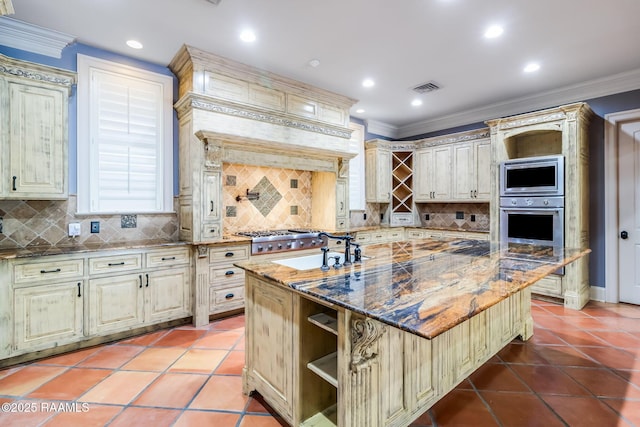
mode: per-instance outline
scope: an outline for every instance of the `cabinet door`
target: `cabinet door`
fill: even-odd
[[[365,161],[366,159],[365,170],[366,180],[365,184],[366,202],[389,203],[391,200],[391,152],[388,150],[378,148],[365,151]]]
[[[65,89],[47,88],[10,82],[9,87],[9,136],[10,140],[9,179],[7,197],[17,199],[58,199],[67,197],[66,174],[67,176],[66,149],[67,121]]]
[[[452,176],[453,188],[453,199],[458,200],[474,200],[475,181],[471,179],[474,175],[474,163],[473,161],[474,147],[471,143],[462,143],[460,144],[454,144],[452,148],[453,152],[453,172]]]
[[[220,172],[205,172],[203,178],[204,182],[203,189],[203,221],[217,221],[221,218],[220,205],[221,196],[220,195],[221,190],[220,183]]]
[[[475,191],[474,195],[476,200],[489,202],[491,194],[491,149],[490,140],[478,141],[474,146],[474,155],[475,187]]]
[[[89,280],[89,317],[91,334],[105,334],[133,328],[142,325],[144,318],[143,304],[144,306],[143,291],[145,283],[145,278],[143,274],[128,274],[130,275],[115,276]]]
[[[14,289],[14,298],[15,345],[17,350],[30,349],[34,350],[61,345],[79,340],[83,337],[83,301],[84,293],[82,281],[74,281],[63,283]]]
[[[433,189],[432,184],[432,178],[433,153],[433,149],[427,148],[429,149],[420,149],[416,151],[415,156],[414,181],[413,193],[415,202],[427,202],[432,201],[432,193]]]
[[[183,267],[167,270],[161,270],[145,273],[145,283],[144,288],[146,293],[145,312],[145,321],[153,323],[172,320],[190,316],[190,271],[188,267]]]
[[[246,314],[247,318],[247,371],[252,380],[251,382],[270,405],[287,419],[291,420],[293,408],[293,328],[293,297],[291,292],[250,277],[247,282],[248,297]]]
[[[436,200],[450,200],[452,197],[451,185],[452,177],[452,147],[450,146],[443,146],[435,147],[431,166],[433,170],[433,190]]]

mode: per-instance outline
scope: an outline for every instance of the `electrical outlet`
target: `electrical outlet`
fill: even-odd
[[[80,236],[81,232],[81,224],[79,223],[69,223],[69,230],[68,235],[71,237]]]
[[[365,213],[363,213],[363,220],[366,220],[367,218],[367,214]]]
[[[475,222],[476,221],[476,217],[475,214],[471,214],[470,216],[470,220],[471,222]]]
[[[428,214],[425,214],[425,220],[428,220],[426,221],[430,220],[430,214],[426,213]]]
[[[0,217],[0,234],[3,234],[3,217]]]
[[[99,233],[100,231],[100,222],[98,221],[91,221],[90,225],[91,227],[90,233]]]

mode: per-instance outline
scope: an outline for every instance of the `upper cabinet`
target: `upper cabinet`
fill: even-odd
[[[491,190],[491,143],[488,128],[424,139],[416,141],[416,159],[414,192],[415,202],[489,202]]]
[[[452,147],[449,145],[420,148],[416,150],[416,157],[417,163],[415,174],[415,202],[426,202],[445,201],[451,199],[452,167]]]
[[[453,181],[453,191],[452,198],[456,200],[486,202],[490,202],[490,194],[491,160],[490,141],[488,138],[472,142],[466,142],[453,144],[453,176],[455,177]]]
[[[391,149],[374,141],[370,141],[366,143],[365,156],[365,192],[366,202],[375,203],[390,203],[391,199]]]
[[[75,81],[75,73],[40,65],[13,59],[0,55],[0,97],[2,105],[0,116],[1,129],[0,136],[0,199],[42,199],[47,200],[68,198],[68,103],[69,93]]]

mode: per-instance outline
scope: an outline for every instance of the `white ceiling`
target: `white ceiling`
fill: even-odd
[[[382,134],[407,136],[626,90],[640,88],[640,0],[585,1],[581,0],[325,0],[221,0],[219,6],[204,0],[13,0],[15,19],[75,36],[79,42],[167,66],[183,43],[357,99],[351,115],[367,121]],[[432,80],[440,84],[441,90],[420,96],[412,92],[413,87]],[[505,33],[498,39],[484,39],[483,32],[492,24],[502,24]],[[252,27],[258,35],[254,44],[242,43],[237,35],[245,27]],[[528,61],[538,61],[542,67],[537,73],[527,74],[522,71]],[[144,43],[144,50],[132,50],[124,42],[132,38]],[[366,76],[376,81],[374,88],[363,88],[361,82]],[[413,108],[410,103],[416,96],[423,100],[423,106]],[[308,64],[313,58],[321,62],[315,69]],[[365,108],[365,113],[355,113],[357,108]]]

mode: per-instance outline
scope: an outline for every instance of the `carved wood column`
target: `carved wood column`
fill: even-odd
[[[373,427],[380,425],[380,410],[379,406],[380,384],[380,375],[378,367],[378,341],[387,328],[381,323],[367,318],[359,319],[354,318],[351,322],[351,357],[349,369],[350,379],[350,426]]]
[[[192,309],[193,315],[193,325],[196,327],[207,325],[209,322],[209,260],[208,255],[209,247],[206,245],[196,245],[193,252],[194,262],[194,266],[193,301],[193,305]]]

